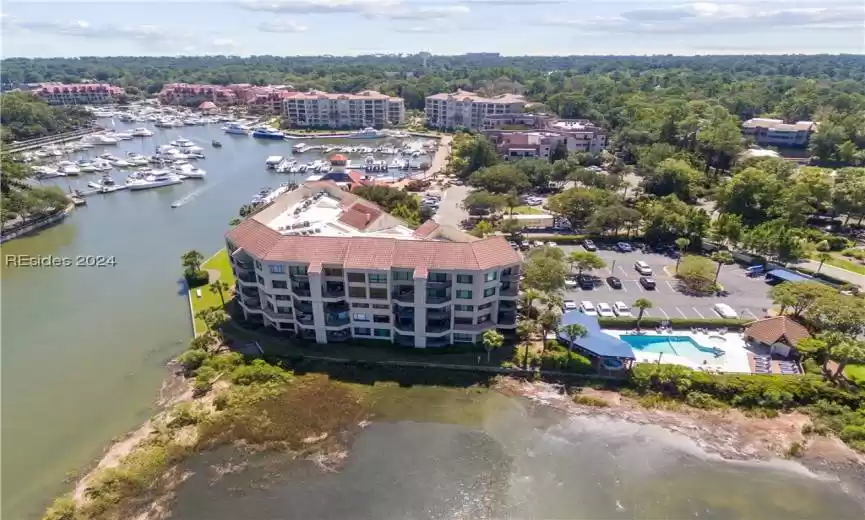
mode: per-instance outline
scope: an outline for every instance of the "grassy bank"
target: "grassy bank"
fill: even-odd
[[[839,256],[833,256],[824,262],[829,265],[843,269],[860,274],[865,275],[865,265],[845,259]]]
[[[217,308],[221,309],[223,305],[219,293],[211,291],[212,283],[216,280],[211,277],[208,284],[192,290],[189,295],[193,312],[194,330],[196,335],[206,332],[206,326],[201,319],[194,317],[202,310]],[[219,280],[229,284],[229,290],[222,293],[227,304],[233,298],[235,281],[227,249],[222,249],[202,264],[202,269],[219,272]],[[201,297],[196,296],[199,289],[201,293]]]

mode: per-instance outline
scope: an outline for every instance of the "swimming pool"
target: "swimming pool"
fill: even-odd
[[[626,342],[635,350],[654,353],[675,355],[684,357],[700,365],[705,361],[712,362],[716,359],[714,347],[706,347],[699,344],[690,337],[678,335],[621,335],[620,339]]]

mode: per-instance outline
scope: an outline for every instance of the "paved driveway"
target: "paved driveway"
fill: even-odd
[[[718,280],[730,294],[724,297],[712,296],[693,296],[684,294],[677,290],[677,281],[674,277],[676,260],[663,255],[642,252],[620,253],[610,250],[599,250],[598,254],[606,261],[607,267],[591,272],[597,278],[594,290],[577,289],[566,291],[565,298],[577,301],[589,300],[594,303],[622,301],[630,306],[638,297],[651,300],[655,307],[646,311],[645,316],[667,318],[718,318],[712,307],[717,303],[727,303],[744,318],[759,318],[765,316],[765,309],[771,308],[771,301],[767,294],[770,287],[760,278],[745,277],[744,270],[735,265],[723,266]],[[640,275],[634,268],[634,263],[640,259],[652,267],[657,286],[655,290],[647,290],[639,282]],[[622,282],[622,289],[612,289],[604,280],[611,275],[619,278]],[[575,250],[583,250],[581,246],[561,246],[566,253]]]
[[[439,208],[433,218],[437,222],[443,225],[447,225],[459,228],[460,223],[469,217],[468,213],[462,207],[462,203],[472,188],[465,186],[450,186],[443,194]]]

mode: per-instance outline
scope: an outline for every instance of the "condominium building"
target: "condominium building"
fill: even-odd
[[[293,92],[283,100],[283,115],[288,126],[303,127],[348,128],[381,127],[403,124],[405,120],[405,106],[402,98],[388,96],[376,91],[368,90],[353,94],[333,93],[312,90],[308,92]]]
[[[791,147],[799,148],[806,147],[810,140],[811,134],[817,130],[817,123],[810,121],[802,121],[792,124],[788,124],[779,119],[754,118],[742,123],[742,131],[745,136],[752,137],[757,144],[764,146]]]
[[[199,84],[173,83],[164,85],[158,95],[160,102],[164,104],[173,105],[196,106],[205,101],[209,101],[219,105],[235,105],[238,101],[238,96],[235,90],[231,86]]]
[[[40,83],[31,93],[51,105],[71,105],[112,103],[116,101],[119,96],[125,93],[124,89],[107,84],[95,83],[67,84],[55,83]]]
[[[576,121],[563,120],[554,122],[547,120],[547,129],[543,130],[522,131],[506,130],[484,130],[483,134],[490,138],[496,146],[498,153],[507,160],[514,158],[536,158],[549,159],[555,149],[563,142],[569,153],[578,152],[599,153],[607,147],[607,135],[602,129],[584,120]]]
[[[608,136],[605,130],[588,120],[582,119],[569,120],[565,119],[562,119],[550,122],[548,127],[550,131],[555,132],[567,139],[566,143],[569,152],[578,152],[598,154],[607,148],[608,144]]]
[[[500,236],[478,239],[458,230],[429,221],[414,230],[372,203],[338,187],[333,181],[309,182],[277,198],[271,205],[250,217],[226,234],[226,242],[237,281],[236,299],[246,318],[290,335],[323,344],[354,339],[373,339],[419,348],[478,342],[484,330],[516,328],[516,305],[522,257]]]
[[[523,97],[515,94],[503,94],[489,98],[483,97],[467,91],[459,90],[455,93],[441,93],[426,97],[425,102],[425,112],[428,126],[443,129],[453,129],[461,127],[479,131],[485,127],[485,120],[490,116],[512,115],[522,113],[527,103]]]

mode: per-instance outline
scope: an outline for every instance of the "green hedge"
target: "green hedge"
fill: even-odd
[[[209,276],[207,271],[203,270],[199,270],[195,272],[185,272],[184,277],[190,289],[202,286],[207,285],[209,281]]]
[[[831,276],[823,273],[818,273],[814,270],[808,268],[802,267],[791,267],[788,269],[799,272],[806,275],[811,276],[819,280],[838,286],[843,286],[850,285],[850,283],[844,280],[837,278]]]
[[[693,327],[726,327],[733,330],[741,330],[747,324],[755,320],[749,319],[699,318],[669,318],[671,319],[648,317],[644,317],[641,321],[641,327],[648,329],[655,328],[665,321],[669,321],[673,329],[687,329]],[[613,329],[631,329],[636,328],[636,318],[618,318],[602,318],[598,320],[601,327]]]
[[[577,244],[586,239],[590,239],[596,242],[604,243],[605,242],[615,242],[621,240],[635,240],[635,238],[622,235],[617,237],[608,235],[602,236],[586,234],[580,235],[560,235],[535,235],[527,236],[526,240],[534,241],[553,242],[557,244]]]

